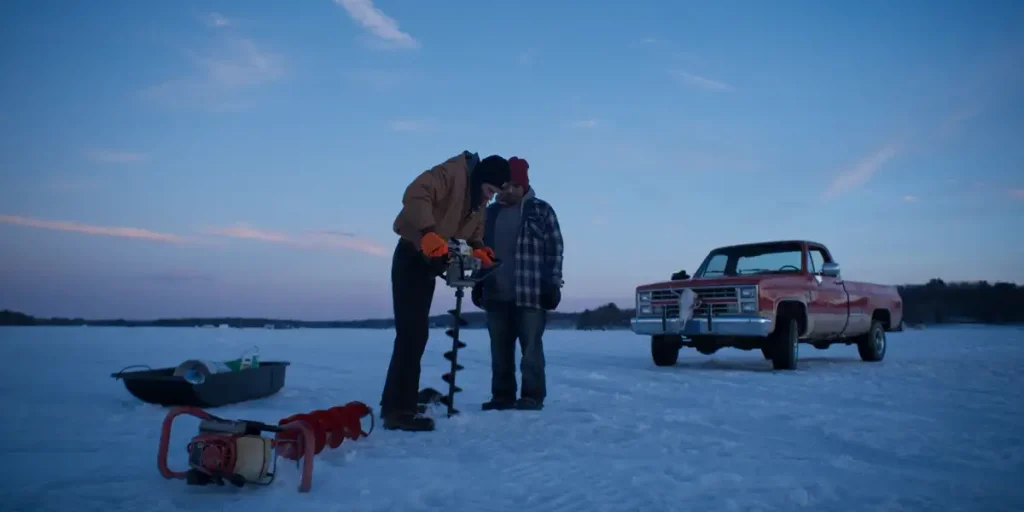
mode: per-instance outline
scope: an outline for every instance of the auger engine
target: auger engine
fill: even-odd
[[[247,485],[269,485],[275,478],[277,456],[303,462],[299,492],[308,492],[312,486],[313,457],[326,447],[337,448],[345,438],[354,440],[368,435],[373,429],[373,410],[361,402],[354,401],[345,405],[290,416],[279,421],[277,426],[256,421],[223,419],[196,407],[180,407],[168,412],[162,426],[157,465],[160,472],[166,479],[184,479],[188,485],[231,484],[240,487]],[[200,419],[198,434],[187,444],[188,466],[187,471],[172,471],[167,464],[171,427],[174,419],[183,413]],[[370,432],[362,431],[361,418],[370,416],[371,423]],[[262,436],[266,432],[274,434],[273,438]]]

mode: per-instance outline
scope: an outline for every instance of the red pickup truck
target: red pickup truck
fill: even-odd
[[[630,324],[634,333],[650,337],[653,362],[660,367],[676,364],[680,348],[689,345],[707,356],[726,346],[746,350],[760,349],[776,370],[796,369],[800,343],[824,350],[834,343],[855,344],[863,361],[882,361],[886,351],[886,333],[903,329],[902,300],[894,286],[847,281],[840,277],[840,268],[825,245],[808,241],[775,241],[720,247],[710,252],[692,277],[638,286],[636,290],[636,313]]]

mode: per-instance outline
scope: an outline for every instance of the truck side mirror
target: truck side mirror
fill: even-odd
[[[685,270],[679,270],[681,271],[671,274],[671,281],[687,280],[691,278],[690,277]]]
[[[827,262],[822,265],[821,273],[825,276],[836,278],[840,276],[840,267],[838,263],[832,262]]]

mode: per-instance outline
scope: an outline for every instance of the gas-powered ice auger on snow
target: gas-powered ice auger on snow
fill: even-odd
[[[443,274],[447,286],[455,288],[456,306],[447,312],[453,317],[453,326],[445,332],[453,341],[452,349],[442,355],[451,363],[449,372],[442,375],[442,380],[448,384],[447,396],[429,388],[425,388],[419,392],[419,403],[424,406],[436,401],[446,406],[448,418],[460,412],[454,407],[454,394],[463,390],[455,385],[455,373],[465,368],[457,362],[458,350],[467,345],[459,340],[460,328],[468,324],[462,317],[462,303],[464,296],[464,288],[472,286],[487,279],[502,264],[500,260],[495,259],[493,265],[483,268],[481,260],[473,256],[472,249],[464,240],[452,239],[449,243],[448,259]]]
[[[338,448],[346,437],[353,440],[368,436],[373,429],[373,413],[371,407],[355,400],[345,405],[282,418],[276,426],[256,421],[223,419],[196,407],[178,407],[167,413],[162,426],[157,464],[160,472],[166,479],[185,479],[188,485],[231,484],[240,487],[246,485],[268,485],[274,481],[277,456],[296,461],[302,459],[302,472],[299,492],[308,492],[312,486],[313,456],[320,453],[325,447]],[[167,463],[171,426],[175,418],[183,413],[200,419],[199,432],[188,444],[188,471],[171,471]],[[361,421],[368,415],[371,421],[370,431],[363,431]],[[274,439],[263,437],[264,432],[274,433]]]

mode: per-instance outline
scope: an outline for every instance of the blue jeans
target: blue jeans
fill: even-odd
[[[490,340],[492,367],[492,399],[503,401],[515,401],[517,392],[517,384],[515,372],[515,346],[518,338],[522,353],[520,368],[522,375],[522,397],[542,402],[546,396],[545,360],[543,348],[542,336],[546,326],[547,311],[541,309],[519,308],[512,303],[492,302],[487,305],[487,321]]]

